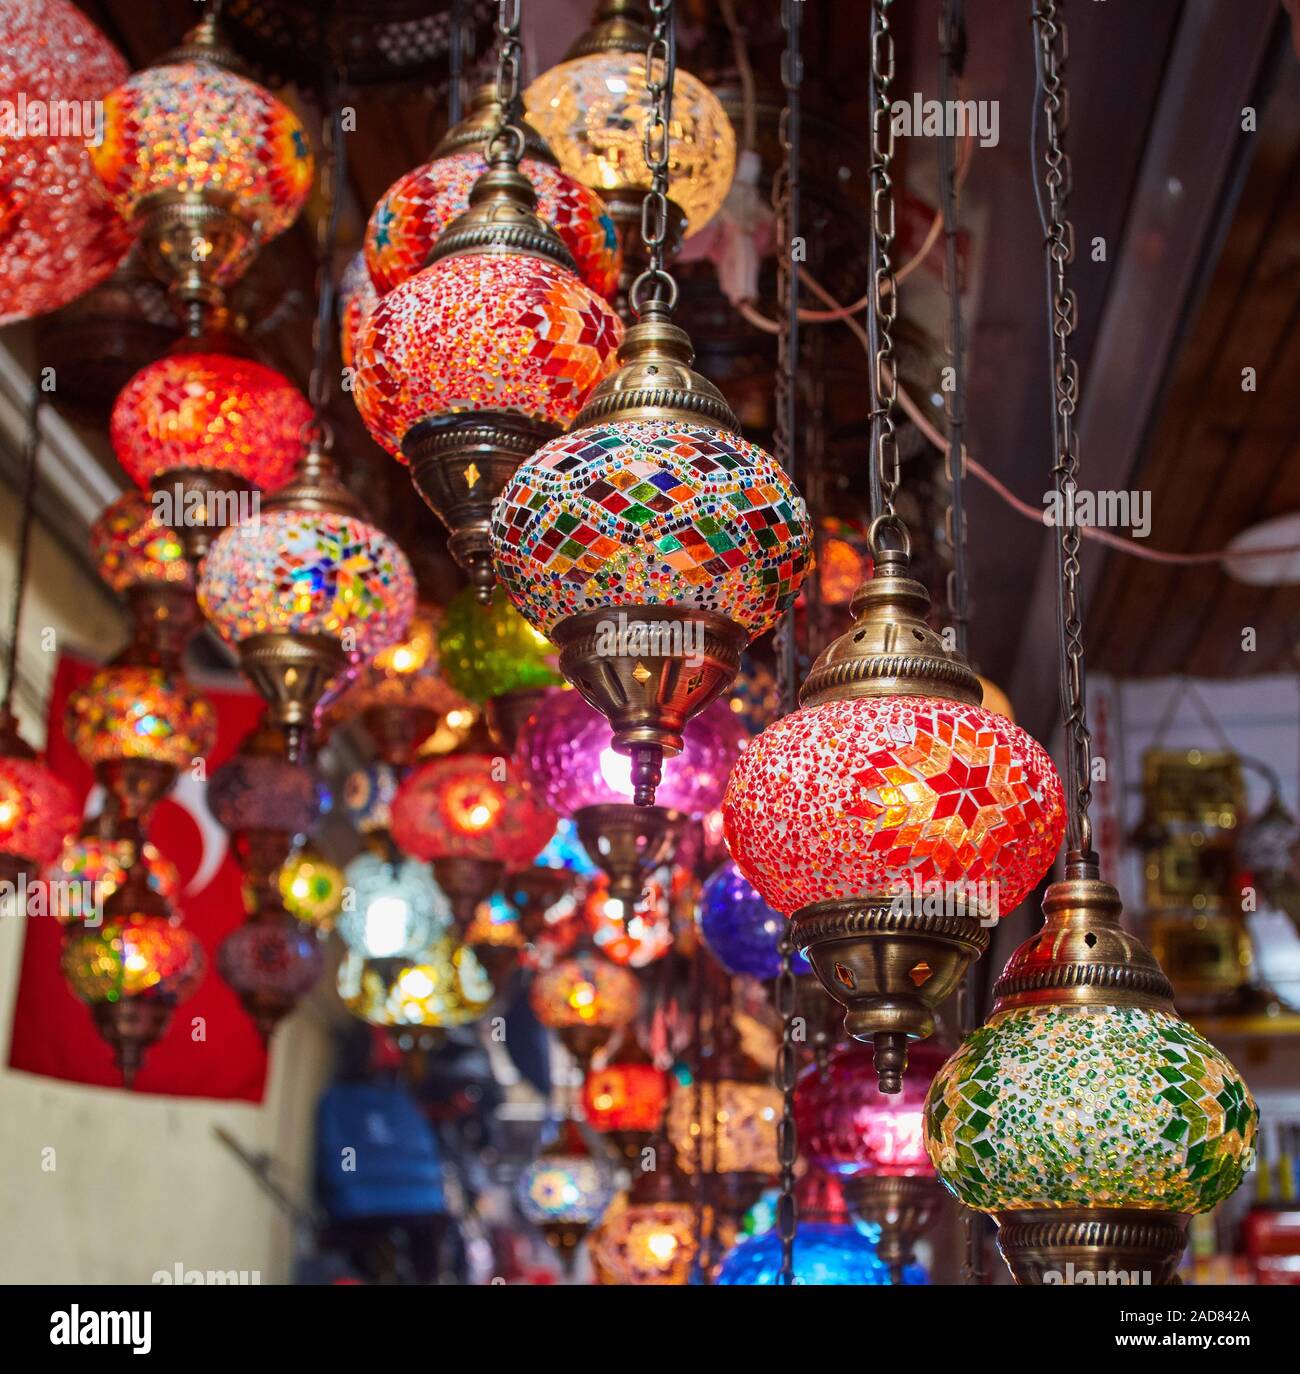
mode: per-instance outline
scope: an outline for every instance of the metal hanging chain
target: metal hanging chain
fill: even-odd
[[[452,0],[449,17],[448,52],[448,127],[452,128],[459,123],[462,117],[463,99],[462,85],[465,29],[464,0]]]
[[[330,392],[329,355],[334,336],[333,319],[336,292],[333,275],[333,263],[340,227],[346,166],[340,79],[337,72],[328,75],[324,87],[326,110],[322,123],[321,191],[323,207],[317,226],[317,309],[312,332],[313,362],[307,395],[314,412],[307,426],[327,452],[333,447],[333,431],[326,415]]]
[[[28,405],[23,447],[21,500],[19,522],[16,540],[14,585],[10,615],[9,637],[6,649],[6,670],[4,696],[0,701],[0,719],[10,717],[16,688],[20,625],[29,564],[40,441],[39,421],[42,396],[38,371],[33,381]]]
[[[952,387],[946,390],[946,468],[951,498],[945,515],[946,536],[953,553],[953,564],[947,579],[947,603],[959,654],[968,656],[969,598],[966,551],[967,530],[964,507],[965,343],[959,276],[955,137],[946,126],[940,141],[941,208],[945,238],[945,281],[949,305],[947,357],[952,373]],[[942,107],[948,109],[955,79],[960,81],[966,58],[965,0],[945,0],[939,23],[939,96]],[[962,1280],[972,1286],[985,1282],[982,1218],[970,1208],[961,1208],[961,1226],[963,1241]],[[974,1028],[973,967],[968,968],[957,992],[956,1007],[958,1031],[963,1040]]]
[[[895,48],[888,14],[895,0],[874,0],[871,42],[871,232],[872,286],[868,309],[869,334],[874,355],[871,377],[872,407],[872,522],[868,539],[873,552],[880,552],[882,538],[888,531],[905,551],[910,547],[906,528],[894,511],[894,500],[900,481],[898,446],[894,415],[897,399],[897,374],[893,330],[897,316],[897,286],[892,259],[895,236],[895,221],[892,175],[894,144],[890,90],[895,72]]]
[[[509,136],[517,147],[516,162],[522,156],[523,140],[521,125],[523,114],[521,87],[522,47],[520,38],[521,0],[499,0],[496,29],[498,40],[498,59],[496,77],[496,97],[502,113],[502,122],[495,137]]]
[[[798,416],[798,363],[800,352],[799,299],[801,282],[794,268],[794,251],[800,223],[800,184],[802,60],[800,38],[803,0],[782,0],[782,21],[786,36],[781,68],[785,99],[778,130],[783,157],[773,178],[772,201],[777,244],[777,284],[783,328],[779,331],[775,394],[774,455],[793,483],[796,473],[795,439]],[[782,715],[794,710],[797,687],[796,639],[794,629],[795,612],[792,605],[781,620],[776,637],[777,682]]]
[[[795,1040],[796,984],[793,969],[794,947],[787,928],[780,942],[781,969],[776,982],[776,1009],[782,1025],[782,1038],[777,1051],[775,1079],[782,1096],[782,1113],[777,1132],[780,1195],[777,1204],[777,1227],[781,1245],[781,1262],[778,1279],[781,1286],[794,1284],[794,1247],[798,1223],[797,1206],[794,1190],[798,1145],[794,1111],[795,1086],[798,1069],[798,1054]]]
[[[651,110],[643,132],[643,155],[652,180],[642,204],[642,239],[647,250],[648,266],[633,283],[628,297],[633,314],[639,316],[648,302],[661,303],[669,312],[676,306],[677,284],[664,265],[669,227],[668,203],[671,111],[676,69],[676,42],[673,0],[649,0],[652,29],[645,56],[645,82]]]
[[[1073,862],[1095,863],[1090,819],[1092,743],[1087,723],[1082,610],[1079,588],[1081,529],[1067,516],[1074,508],[1079,466],[1075,421],[1080,389],[1077,362],[1069,354],[1069,342],[1077,323],[1077,301],[1066,281],[1066,267],[1073,257],[1074,233],[1066,211],[1071,184],[1070,161],[1065,149],[1068,109],[1064,72],[1069,44],[1060,5],[1054,0],[1038,0],[1032,11],[1040,109],[1046,125],[1043,185],[1046,195],[1044,222],[1045,265],[1053,381],[1053,480],[1061,518],[1055,521],[1058,577],[1058,644],[1060,656],[1060,690],[1065,730],[1067,792],[1069,796],[1068,857]]]

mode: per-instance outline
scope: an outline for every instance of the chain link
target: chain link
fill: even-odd
[[[670,311],[676,304],[677,285],[665,266],[670,221],[668,201],[672,102],[676,71],[676,42],[673,0],[648,0],[652,27],[645,55],[645,83],[651,109],[643,131],[642,150],[652,183],[642,203],[641,237],[647,250],[648,266],[635,281],[628,296],[633,313],[638,316],[647,300],[663,301]]]
[[[522,46],[520,39],[521,0],[499,0],[496,28],[498,40],[498,58],[496,76],[496,97],[502,112],[501,128],[518,124],[522,116],[522,105],[520,89]]]
[[[314,414],[304,427],[304,440],[315,438],[327,451],[333,446],[333,430],[326,416],[330,393],[330,347],[335,337],[334,322],[335,287],[333,274],[335,254],[339,232],[346,170],[340,73],[334,72],[325,83],[326,110],[322,120],[320,172],[321,212],[317,220],[316,267],[317,309],[312,328],[313,361],[308,385],[308,398]]]
[[[897,400],[897,375],[893,330],[897,316],[897,284],[892,259],[895,236],[895,220],[892,174],[894,143],[890,90],[895,73],[895,49],[889,14],[895,0],[874,0],[871,42],[871,67],[873,104],[871,124],[871,217],[873,272],[870,318],[873,353],[872,384],[873,467],[871,544],[874,551],[879,551],[881,537],[888,529],[905,544],[905,531],[893,507],[900,481],[899,456],[894,414]]]
[[[1074,424],[1080,389],[1077,362],[1069,355],[1069,344],[1077,323],[1077,301],[1066,280],[1066,269],[1074,255],[1074,230],[1066,212],[1072,173],[1065,143],[1068,120],[1068,99],[1064,75],[1068,46],[1064,17],[1056,0],[1042,0],[1033,8],[1038,74],[1046,130],[1043,183],[1047,198],[1045,248],[1047,288],[1050,303],[1053,386],[1053,478],[1057,499],[1058,635],[1061,658],[1061,694],[1066,736],[1067,787],[1071,798],[1068,845],[1071,856],[1091,860],[1091,738],[1086,719],[1082,606],[1079,589],[1081,532],[1069,514],[1075,509],[1079,463]]]

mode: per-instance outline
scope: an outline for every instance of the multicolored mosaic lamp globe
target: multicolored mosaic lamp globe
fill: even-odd
[[[404,638],[382,649],[352,676],[348,686],[322,711],[326,727],[357,720],[375,743],[379,757],[387,766],[409,767],[424,743],[452,712],[468,715],[466,699],[443,678],[438,647],[441,612],[436,606],[423,605],[418,608]]]
[[[884,1094],[878,1086],[873,1050],[863,1045],[839,1045],[824,1060],[801,1073],[796,1086],[795,1119],[801,1154],[816,1168],[842,1181],[844,1197],[856,1217],[875,1228],[877,1253],[898,1283],[914,1260],[915,1241],[935,1221],[943,1195],[924,1145],[923,1112],[929,1085],[946,1060],[947,1051],[930,1041],[920,1043],[912,1052],[910,1069],[899,1094]]]
[[[135,373],[115,401],[110,420],[110,436],[118,462],[141,490],[167,499],[175,531],[192,563],[204,557],[218,528],[251,522],[250,489],[272,490],[287,481],[302,453],[302,431],[312,412],[303,394],[282,374],[250,358],[185,343]]]
[[[30,881],[38,876],[42,867],[56,858],[81,817],[72,790],[34,754],[17,733],[16,723],[6,707],[0,707],[0,879],[16,886],[24,876]]]
[[[462,930],[468,926],[478,904],[500,885],[505,871],[528,868],[554,833],[555,818],[525,790],[507,761],[483,753],[455,753],[420,764],[405,778],[392,805],[392,835],[399,849],[433,865]]]
[[[0,326],[45,314],[88,292],[111,273],[130,247],[130,233],[101,195],[87,151],[87,141],[96,135],[93,119],[83,120],[102,96],[127,77],[128,66],[106,37],[69,0],[12,0],[5,6],[0,97],[0,171]]]
[[[364,852],[352,860],[345,869],[345,900],[336,927],[345,944],[364,959],[414,958],[432,945],[436,938],[451,925],[452,915],[450,904],[424,863],[397,855],[390,856],[375,852]]]
[[[635,804],[653,806],[665,758],[682,750],[684,725],[724,691],[737,672],[741,651],[752,638],[771,628],[796,595],[809,561],[806,509],[773,458],[740,437],[738,421],[718,390],[691,369],[691,341],[658,301],[646,303],[619,351],[620,369],[596,390],[568,433],[547,443],[520,467],[494,507],[491,540],[498,575],[526,619],[560,647],[560,670],[611,723],[614,749],[631,757]]]
[[[286,230],[300,213],[313,181],[313,161],[303,127],[290,109],[265,89],[248,79],[238,59],[219,42],[214,14],[210,13],[162,63],[139,72],[105,96],[103,140],[88,150],[95,173],[121,218],[138,230],[150,266],[181,302],[210,304],[246,270],[259,247]]]
[[[413,484],[450,531],[449,548],[483,600],[490,598],[494,578],[488,534],[491,506],[520,461],[571,421],[596,383],[612,369],[623,325],[604,300],[578,279],[571,254],[552,229],[535,215],[536,193],[518,166],[524,136],[511,125],[494,138],[489,166],[470,191],[469,208],[440,235],[426,267],[385,296],[366,319],[357,350],[354,395],[362,417],[378,443],[410,464]]]
[[[273,830],[285,833],[290,838],[308,831],[317,823],[321,813],[321,788],[315,773],[275,753],[251,753],[240,751],[213,772],[208,783],[206,798],[208,808],[223,827],[232,833]]]
[[[180,897],[181,881],[177,866],[148,841],[141,846],[137,860],[136,846],[131,840],[105,836],[97,833],[97,822],[91,822],[81,834],[65,842],[57,858],[44,869],[45,880],[71,884],[88,884],[98,900],[106,900],[124,881],[128,870],[137,862],[143,864],[149,886],[170,906]],[[84,909],[57,912],[61,920],[80,920]]]
[[[1000,1249],[1018,1283],[1039,1284],[1068,1270],[1139,1272],[1143,1283],[1173,1282],[1191,1215],[1208,1211],[1234,1192],[1253,1163],[1258,1110],[1244,1081],[1225,1057],[1173,1011],[1171,985],[1151,953],[1119,924],[1121,905],[1115,889],[1098,878],[1094,863],[1068,865],[1066,879],[1049,888],[1043,904],[1045,926],[1014,952],[996,986],[993,1013],[941,1069],[930,1090],[925,1109],[925,1144],[941,1179],[963,1204],[995,1216]]]
[[[268,721],[285,731],[291,761],[297,758],[322,696],[347,665],[360,663],[405,636],[416,605],[415,579],[408,561],[396,543],[367,519],[360,503],[340,481],[318,439],[313,439],[292,480],[264,502],[255,527],[224,530],[211,546],[202,568],[198,590],[199,607],[224,640],[238,651],[241,668],[268,703]]]
[[[599,1222],[614,1195],[613,1176],[607,1160],[601,1155],[599,1142],[590,1142],[576,1121],[566,1120],[559,1124],[552,1138],[516,1179],[515,1198],[524,1217],[538,1227],[567,1268],[572,1267],[577,1245],[590,1227]]]
[[[348,773],[339,795],[342,807],[355,828],[363,835],[389,831],[391,827],[391,806],[403,777],[402,769],[383,761],[378,761]]]
[[[636,1017],[640,1004],[640,984],[636,975],[607,961],[588,949],[584,949],[537,972],[530,988],[530,1005],[540,1025],[556,1030],[563,1044],[585,1069],[589,1067],[595,1054]]]
[[[299,921],[322,931],[330,931],[343,902],[345,883],[343,871],[325,858],[310,845],[304,845],[291,854],[282,867],[278,879],[281,897],[286,909]]]
[[[644,251],[640,244],[641,206],[651,181],[643,148],[643,132],[652,115],[646,87],[645,56],[650,39],[644,6],[635,0],[601,0],[593,26],[572,46],[561,63],[536,79],[523,94],[528,116],[548,142],[565,172],[601,194],[617,227],[631,276],[641,269]],[[736,137],[722,104],[706,85],[688,72],[678,69],[673,89],[669,139],[670,245],[698,232],[716,215],[731,185],[736,165]]]
[[[447,1029],[473,1023],[486,1014],[494,995],[492,983],[473,952],[450,934],[442,934],[415,960],[366,960],[354,952],[348,952],[338,970],[339,995],[350,1012],[367,1023],[392,1029],[410,1028]]]
[[[654,1170],[637,1171],[631,1191],[614,1199],[587,1243],[593,1259],[612,1283],[627,1286],[684,1286],[690,1283],[699,1242],[698,1231],[702,1211],[706,1227],[711,1221],[710,1209],[698,1207],[681,1175],[658,1158]]]
[[[820,1222],[800,1221],[795,1234],[793,1255],[794,1283],[813,1286],[880,1286],[891,1284],[890,1272],[870,1240],[851,1226]],[[782,1245],[780,1235],[774,1230],[741,1239],[723,1259],[713,1282],[718,1286],[776,1286],[781,1283]]]
[[[90,550],[100,577],[115,592],[128,595],[136,587],[162,585],[175,587],[192,592],[194,581],[192,568],[186,559],[183,547],[172,529],[156,518],[153,502],[141,492],[131,488],[107,506],[90,527]]]
[[[856,623],[820,655],[800,693],[801,709],[776,722],[750,743],[734,769],[723,805],[727,844],[740,869],[770,906],[793,917],[792,939],[807,956],[826,991],[847,1008],[845,1026],[853,1036],[874,1043],[881,1087],[898,1092],[909,1042],[934,1032],[934,1010],[955,988],[967,966],[989,944],[991,923],[1018,905],[1048,869],[1063,838],[1065,816],[1062,786],[1047,752],[1008,719],[980,707],[977,678],[926,623],[929,596],[907,573],[906,555],[885,549],[852,603]]]
[[[502,119],[493,84],[477,89],[466,117],[441,139],[428,162],[403,175],[391,186],[372,212],[365,235],[365,262],[377,295],[387,294],[425,266],[440,234],[469,208],[471,190],[488,168],[487,150]],[[525,140],[520,169],[534,188],[537,216],[556,232],[572,256],[581,279],[596,293],[608,299],[618,285],[621,257],[615,228],[600,197],[557,167],[554,156],[534,129],[525,124],[521,130]]]
[[[266,1043],[279,1023],[318,982],[324,968],[324,950],[316,934],[285,911],[264,911],[256,913],[224,939],[218,950],[217,965],[221,976],[234,990]]]
[[[765,1178],[777,1172],[776,1132],[781,1113],[781,1095],[759,1071],[733,1075],[729,1064],[718,1079],[707,1078],[697,1085],[679,1072],[671,1086],[666,1125],[681,1169],[688,1174],[697,1173],[697,1150],[700,1170],[709,1175]],[[695,1097],[698,1090],[703,1130],[695,1114]]]
[[[733,861],[728,861],[711,875],[702,889],[698,912],[700,932],[710,951],[728,973],[768,980],[776,978],[781,970],[780,942],[786,927],[785,918],[768,906]],[[793,964],[796,975],[808,974],[812,970],[801,954],[796,953]]]
[[[101,924],[71,928],[63,945],[62,971],[72,993],[91,1008],[97,1030],[109,1044],[126,1086],[132,1086],[147,1049],[165,1034],[175,1006],[193,994],[207,969],[203,947],[175,918],[163,897],[150,885],[143,866],[136,863],[104,904]]]

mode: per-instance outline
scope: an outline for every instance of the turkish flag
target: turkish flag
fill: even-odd
[[[165,1037],[147,1051],[132,1091],[164,1095],[262,1101],[267,1057],[254,1025],[216,969],[217,946],[244,918],[240,869],[228,847],[226,832],[207,811],[204,782],[182,773],[171,793],[159,804],[149,828],[149,838],[179,869],[182,887],[178,906],[186,926],[204,947],[208,969],[195,995],[177,1007]],[[122,1086],[110,1049],[97,1032],[89,1008],[71,993],[61,973],[62,926],[51,916],[27,918],[10,1047],[9,1068],[59,1079],[101,1086]],[[91,770],[83,764],[63,733],[64,708],[69,694],[96,673],[98,666],[65,656],[57,666],[50,702],[47,763],[96,814],[101,798]],[[207,775],[233,754],[263,713],[262,700],[249,692],[204,691],[218,716],[217,744],[207,759]]]

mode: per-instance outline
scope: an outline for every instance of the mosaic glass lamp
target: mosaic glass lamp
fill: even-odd
[[[930,1083],[945,1061],[947,1052],[932,1042],[922,1042],[912,1052],[910,1070],[898,1095],[883,1094],[878,1086],[871,1048],[856,1044],[836,1046],[821,1065],[813,1065],[801,1074],[796,1086],[795,1119],[801,1152],[814,1167],[841,1181],[845,1199],[856,1217],[877,1229],[877,1252],[898,1283],[914,1260],[915,1241],[935,1220],[942,1194],[923,1141],[923,1110]]]
[[[326,689],[348,666],[358,664],[405,637],[415,608],[415,580],[407,559],[395,542],[367,519],[361,505],[341,481],[317,436],[312,440],[292,480],[263,503],[256,527],[223,530],[204,560],[198,588],[199,607],[224,640],[238,652],[241,668],[268,703],[268,720],[285,731],[291,761],[297,759]]]
[[[629,1163],[636,1163],[660,1125],[668,1095],[668,1076],[641,1047],[635,1036],[629,1032],[622,1044],[608,1056],[604,1064],[590,1069],[583,1080],[581,1103],[585,1119],[593,1129],[610,1140]]]
[[[541,1230],[547,1242],[557,1253],[567,1270],[572,1268],[577,1246],[590,1227],[597,1225],[613,1198],[613,1175],[599,1142],[590,1139],[575,1120],[562,1120],[534,1160],[519,1174],[514,1192],[522,1215]]]
[[[1077,863],[1044,897],[1044,926],[1014,952],[996,985],[992,1016],[955,1053],[933,1081],[925,1108],[925,1143],[940,1178],[963,1204],[995,1216],[999,1247],[1018,1283],[1041,1284],[1049,1270],[1135,1271],[1155,1285],[1173,1282],[1191,1216],[1211,1209],[1235,1191],[1253,1162],[1258,1110],[1244,1082],[1226,1058],[1173,1012],[1171,985],[1148,949],[1120,926],[1120,897],[1085,863]]]
[[[132,1086],[147,1049],[165,1034],[175,1007],[194,993],[206,970],[206,959],[201,944],[179,923],[161,894],[151,886],[143,865],[134,864],[104,904],[101,924],[71,928],[64,942],[61,969],[72,993],[90,1007],[98,1031],[110,1046],[126,1087]]]
[[[467,928],[479,903],[499,887],[506,871],[528,868],[554,833],[556,819],[525,790],[506,761],[480,752],[455,753],[420,764],[405,778],[392,805],[392,835],[400,850],[432,864],[462,929]]]
[[[130,247],[130,232],[102,197],[86,148],[94,129],[81,127],[80,114],[126,78],[128,66],[109,41],[70,0],[9,0],[5,7],[0,102],[11,113],[0,127],[0,205],[4,206],[0,232],[0,326],[47,313],[88,292],[111,273]],[[61,107],[76,116],[76,125],[49,122]]]
[[[127,872],[137,861],[144,866],[149,886],[169,904],[174,904],[180,896],[181,882],[178,868],[147,840],[141,847],[138,856],[132,841],[100,833],[101,819],[87,823],[80,835],[67,840],[57,858],[45,868],[44,876],[47,880],[70,884],[80,883],[89,885],[90,890],[102,900],[106,900],[124,881]],[[61,920],[80,920],[84,909],[57,912]]]
[[[234,989],[266,1044],[278,1024],[317,983],[324,969],[324,951],[315,933],[284,910],[260,910],[227,936],[218,949],[217,964],[221,977]]]
[[[18,733],[16,722],[6,705],[0,706],[0,880],[17,886],[23,876],[29,881],[39,876],[40,869],[58,856],[66,839],[75,829],[80,815],[71,789],[50,769],[43,764]]]
[[[339,967],[338,982],[339,995],[350,1012],[367,1023],[395,1030],[406,1028],[447,1029],[474,1023],[486,1013],[494,996],[493,984],[473,952],[448,932],[438,935],[429,947],[413,960],[367,960],[350,950]]]
[[[618,965],[636,970],[642,969],[666,956],[673,947],[675,936],[673,925],[669,871],[662,869],[649,875],[636,902],[631,904],[612,896],[610,880],[602,874],[589,883],[583,903],[583,914],[592,943],[603,957]]]
[[[322,931],[330,931],[343,902],[345,883],[343,871],[324,857],[308,843],[295,850],[281,868],[278,879],[281,897],[286,909],[299,921]]]
[[[207,553],[217,528],[249,521],[249,491],[275,489],[288,479],[302,452],[302,431],[312,412],[303,394],[282,374],[254,360],[187,339],[165,356],[148,364],[133,376],[114,401],[109,433],[118,462],[142,491],[165,497],[176,513],[172,523],[189,559],[195,564]]]
[[[588,1241],[591,1256],[610,1283],[627,1286],[684,1286],[690,1284],[697,1251],[701,1209],[690,1195],[688,1182],[671,1163],[670,1149],[661,1141],[656,1148],[656,1168],[636,1171],[631,1189],[614,1200]],[[702,1213],[706,1227],[711,1221],[711,1212],[706,1207]]]
[[[169,525],[157,519],[151,499],[132,488],[110,503],[90,527],[90,549],[101,579],[114,591],[127,598],[136,632],[145,636],[172,663],[178,663],[197,618],[193,573],[182,543]]]
[[[414,859],[367,850],[352,860],[345,869],[346,897],[336,928],[347,947],[365,959],[414,958],[450,926],[452,916],[450,904],[425,864]]]
[[[601,195],[616,226],[626,260],[624,289],[644,265],[641,231],[642,202],[651,183],[643,149],[643,131],[651,115],[646,86],[645,56],[650,39],[644,5],[635,0],[601,0],[593,26],[578,39],[560,64],[544,73],[527,88],[524,98],[528,116],[554,150],[564,171]],[[736,136],[722,104],[703,82],[680,68],[674,81],[669,141],[669,243],[673,246],[702,229],[718,211],[731,185],[736,165]]]
[[[793,1257],[795,1284],[816,1286],[879,1286],[891,1284],[890,1272],[869,1239],[851,1226],[801,1220],[795,1233]],[[723,1259],[713,1282],[718,1286],[776,1286],[781,1283],[782,1245],[779,1234],[773,1230],[739,1241]]]
[[[391,807],[403,777],[402,769],[383,761],[378,761],[349,773],[345,779],[340,794],[342,808],[355,828],[364,836],[391,830]]]
[[[700,933],[709,950],[728,973],[770,981],[778,976],[781,968],[780,941],[785,929],[785,918],[768,906],[733,862],[728,861],[711,875],[702,889],[698,911]],[[794,970],[797,976],[809,974],[812,970],[802,955],[795,953]]]
[[[402,176],[388,190],[372,212],[365,235],[365,263],[378,296],[391,291],[425,266],[440,234],[469,208],[471,189],[488,168],[487,149],[503,117],[491,83],[476,90],[465,118],[441,139],[429,161]],[[615,228],[600,196],[558,168],[553,154],[532,126],[523,124],[524,150],[519,166],[535,191],[537,216],[554,230],[571,254],[580,277],[597,294],[608,299],[618,285],[621,257]]]
[[[906,554],[885,549],[852,603],[856,623],[820,655],[800,693],[801,709],[776,722],[750,743],[733,772],[723,806],[726,842],[740,869],[774,910],[793,915],[792,936],[829,994],[848,1008],[844,1025],[854,1037],[874,1043],[881,1087],[898,1092],[909,1042],[934,1032],[934,1009],[953,991],[969,963],[989,945],[991,923],[1018,905],[1048,869],[1063,837],[1065,817],[1062,786],[1047,752],[1005,717],[981,708],[976,676],[925,622],[930,598],[908,574]]]
[[[362,252],[358,252],[349,261],[339,280],[338,289],[338,307],[340,323],[340,356],[344,368],[350,369],[355,366],[357,346],[365,321],[379,300],[379,293],[374,286]]]
[[[537,972],[530,990],[530,1005],[539,1023],[557,1032],[563,1044],[585,1069],[590,1067],[594,1055],[635,1018],[640,1006],[640,983],[634,974],[613,964],[586,948]]]
[[[410,765],[425,742],[451,713],[466,713],[467,702],[442,676],[438,645],[441,611],[434,606],[419,606],[403,639],[381,649],[351,679],[348,686],[323,711],[326,726],[357,720],[375,743],[380,761],[396,768]]]
[[[596,383],[612,369],[623,325],[607,304],[577,277],[572,256],[557,235],[535,215],[536,193],[518,166],[524,135],[510,125],[493,142],[489,169],[473,184],[468,209],[441,234],[424,268],[381,299],[365,322],[357,349],[354,394],[361,415],[378,443],[410,464],[413,484],[450,531],[449,548],[484,602],[490,598],[494,581],[488,526],[492,503],[521,461],[571,421]]]
[[[682,751],[684,725],[724,691],[737,672],[741,651],[750,640],[773,626],[796,595],[810,557],[806,511],[776,461],[740,436],[738,421],[716,388],[689,367],[693,354],[688,336],[670,320],[666,304],[647,301],[619,351],[620,370],[598,387],[568,433],[549,442],[520,467],[494,507],[491,539],[498,575],[532,627],[558,644],[564,676],[611,722],[614,748],[630,757],[635,804],[653,806],[665,758]]]
[[[104,98],[104,139],[89,150],[94,171],[120,217],[138,231],[149,264],[181,303],[212,304],[247,268],[259,247],[286,230],[300,213],[313,181],[313,161],[303,128],[291,110],[264,88],[249,80],[235,55],[220,43],[214,14],[210,13],[162,63],[136,73]]]

